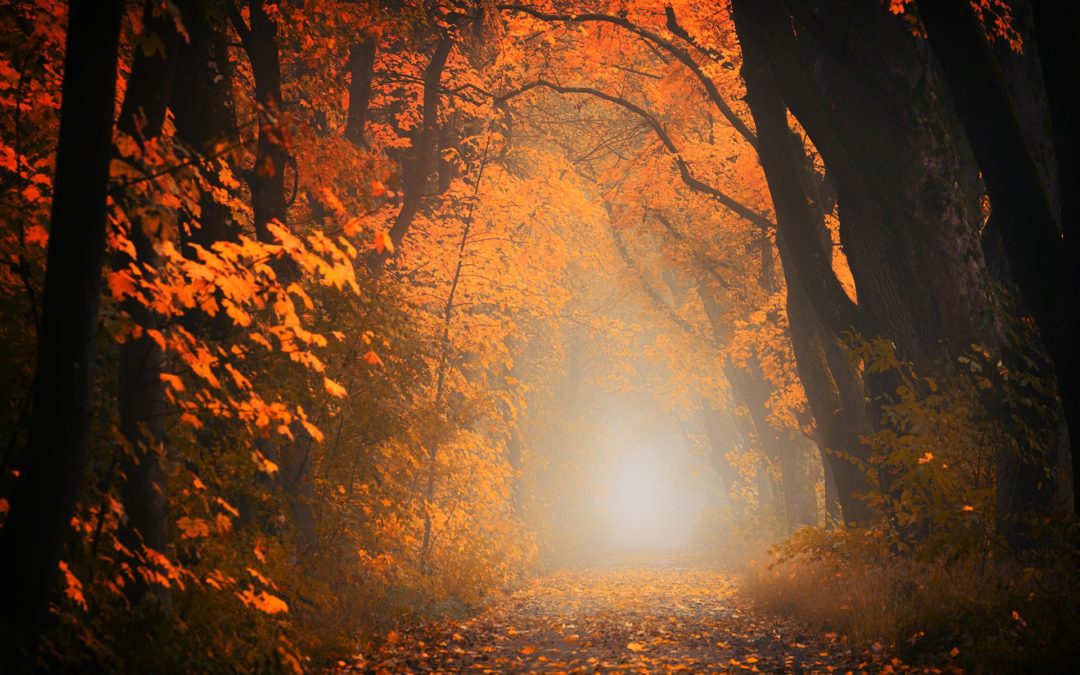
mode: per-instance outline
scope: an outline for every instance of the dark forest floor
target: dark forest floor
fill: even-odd
[[[358,658],[347,670],[369,672],[741,672],[892,672],[907,669],[878,645],[855,648],[831,633],[818,633],[756,611],[740,594],[732,578],[720,571],[670,562],[650,565],[620,563],[557,572],[534,580],[528,587],[470,619],[435,623],[393,633],[377,653]]]

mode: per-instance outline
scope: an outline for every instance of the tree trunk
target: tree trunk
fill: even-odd
[[[841,208],[841,238],[855,279],[867,337],[881,336],[892,341],[901,357],[912,361],[924,372],[974,343],[986,343],[994,351],[999,341],[984,280],[984,268],[979,241],[978,177],[957,121],[947,106],[940,106],[942,82],[925,45],[903,23],[876,6],[852,4],[844,21],[836,21],[835,8],[819,0],[792,2],[793,15],[788,15],[776,0],[736,1],[733,5],[741,42],[754,45],[769,66],[784,100],[805,127],[834,179]],[[822,320],[829,320],[831,307],[818,307]],[[829,328],[838,333],[848,326],[831,322]],[[875,392],[890,397],[890,390]]]
[[[147,332],[158,330],[158,317],[142,301],[126,297],[121,307],[142,331],[138,337],[128,337],[120,347],[118,397],[120,429],[128,446],[119,465],[123,480],[120,491],[126,517],[118,534],[124,546],[135,553],[135,560],[129,561],[133,569],[149,564],[139,556],[143,546],[165,555],[168,541],[166,473],[162,463],[165,455],[165,422],[166,404],[164,384],[161,378],[164,364],[164,351]],[[136,49],[117,125],[119,131],[142,142],[157,138],[161,134],[173,81],[181,39],[173,19],[163,13],[157,2],[147,2],[143,15],[144,36],[156,35],[162,42],[161,51],[148,54],[141,49]],[[133,219],[129,235],[136,253],[134,261],[124,253],[117,253],[114,262],[116,269],[125,269],[135,263],[146,277],[154,277],[162,262],[155,248],[161,232],[148,232],[141,221]],[[136,573],[125,588],[129,601],[136,605],[149,595],[155,598],[164,612],[171,613],[171,596],[167,586],[148,585],[143,575]],[[138,123],[140,114],[145,119],[141,128]]]
[[[83,476],[92,408],[90,372],[95,356],[101,274],[105,256],[106,204],[113,123],[119,31],[123,3],[116,0],[71,0],[69,13],[54,189],[32,411],[27,444],[4,528],[0,532],[0,606],[3,618],[5,661],[13,670],[32,668],[37,644]]]
[[[837,378],[854,378],[847,364],[839,363],[840,373],[832,368],[826,352],[826,341],[833,339],[819,320],[818,307],[827,302],[851,303],[848,297],[829,299],[821,285],[826,280],[835,280],[830,257],[821,240],[825,229],[821,210],[803,187],[806,182],[799,169],[806,163],[801,146],[796,150],[787,121],[786,110],[768,67],[752,40],[743,40],[743,75],[747,89],[747,100],[757,128],[759,160],[765,173],[777,216],[778,234],[777,241],[787,284],[787,309],[796,365],[823,443],[823,461],[834,479],[844,522],[866,522],[872,515],[864,502],[855,496],[872,488],[864,473],[852,460],[865,461],[870,454],[857,435],[870,430],[863,425],[855,426],[849,423],[860,418],[865,409],[858,400],[842,401]],[[832,294],[844,292],[836,281]],[[834,309],[824,314],[836,315]]]
[[[349,98],[345,138],[356,147],[365,146],[364,131],[370,100],[372,81],[377,50],[377,37],[370,36],[353,45],[350,49],[348,68],[350,75]]]
[[[287,222],[287,207],[285,191],[285,172],[290,159],[281,135],[283,107],[282,86],[276,22],[267,14],[264,0],[249,0],[250,30],[246,33],[245,44],[251,64],[255,88],[255,99],[260,108],[259,121],[260,125],[255,164],[246,176],[251,190],[254,224],[257,238],[265,243],[275,241],[269,230],[269,225],[273,220],[283,225]]]
[[[430,61],[424,72],[424,85],[421,129],[416,143],[412,167],[406,182],[402,206],[389,233],[395,249],[399,248],[421,204],[431,168],[439,128],[438,119],[441,79],[445,65],[453,46],[453,40],[445,34],[440,37]]]
[[[1077,354],[1076,271],[1068,265],[1067,250],[1071,223],[1065,220],[1061,229],[1041,174],[1024,135],[1005,82],[978,19],[967,4],[959,0],[917,3],[930,43],[946,75],[954,102],[982,172],[993,211],[993,220],[1003,242],[1010,272],[1035,320],[1052,359],[1070,437],[1080,434],[1080,403],[1077,382],[1080,377],[1080,358]],[[1080,463],[1075,442],[1071,447],[1074,487],[1080,480]],[[1065,185],[1061,195],[1069,194],[1073,186]]]
[[[211,157],[235,144],[239,135],[232,96],[233,74],[227,51],[224,10],[219,0],[193,0],[192,11],[183,15],[184,23],[189,35],[189,42],[181,46],[175,79],[184,84],[184,92],[170,100],[170,107],[174,114],[177,139],[203,157]],[[189,234],[183,233],[184,256],[194,258],[193,244],[208,248],[218,241],[231,241],[237,238],[240,229],[231,221],[228,207],[221,204],[208,192],[200,197],[201,214],[198,224]],[[203,164],[203,177],[213,185],[218,185],[218,172]]]
[[[761,447],[770,460],[778,463],[781,470],[781,484],[787,526],[790,531],[802,525],[817,525],[818,519],[816,489],[816,482],[809,468],[811,464],[807,455],[807,444],[798,442],[790,433],[776,429],[768,419],[767,400],[773,388],[761,375],[756,365],[745,368],[729,365],[726,371],[731,382],[748,411]]]

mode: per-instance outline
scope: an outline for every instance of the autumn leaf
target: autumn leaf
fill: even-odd
[[[526,645],[519,650],[521,654],[526,655],[531,655],[537,651],[537,647],[530,645]]]
[[[347,394],[347,390],[341,385],[328,378],[324,378],[324,387],[328,393],[335,397],[344,398]]]
[[[118,270],[120,271],[110,272],[107,276],[107,283],[112,297],[116,300],[121,300],[125,298],[136,294],[136,289],[134,281],[130,272],[126,270]]]
[[[390,253],[394,253],[394,244],[388,233],[384,231],[380,231],[376,233],[374,241],[374,247],[377,253],[381,255],[385,251]]]
[[[63,575],[65,582],[65,595],[83,610],[87,612],[88,606],[83,591],[83,587],[81,581],[74,575],[65,561],[59,561],[58,566]]]
[[[631,651],[638,652],[646,651],[647,647],[645,645],[637,642],[631,642],[626,644],[626,648]]]
[[[288,612],[288,606],[285,601],[263,590],[256,593],[250,588],[236,594],[245,605],[270,615]]]
[[[184,384],[180,377],[169,373],[160,373],[159,378],[175,391],[179,392],[184,390]]]
[[[266,457],[260,452],[256,451],[252,451],[252,459],[255,463],[259,471],[268,475],[272,475],[278,472],[279,468],[277,464]]]
[[[211,529],[210,525],[206,520],[185,516],[180,518],[176,522],[177,526],[180,530],[182,539],[195,539],[204,538],[210,535]]]
[[[363,354],[362,359],[367,363],[371,365],[383,365],[381,358],[372,349]]]

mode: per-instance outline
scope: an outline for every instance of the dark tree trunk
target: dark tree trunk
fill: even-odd
[[[265,0],[249,0],[250,30],[246,27],[241,17],[233,9],[232,20],[241,35],[252,66],[256,101],[261,109],[256,164],[248,174],[248,182],[251,189],[256,237],[261,241],[270,242],[276,241],[269,229],[272,221],[283,227],[288,225],[284,173],[291,160],[283,136],[283,101],[277,25],[266,11]],[[297,439],[281,446],[279,452],[269,448],[269,455],[278,457],[281,469],[279,478],[287,496],[291,519],[296,528],[301,552],[309,550],[317,543],[316,519],[313,507],[314,491],[312,458],[313,440],[303,428],[294,423],[293,432]],[[280,280],[294,279],[299,272],[292,260],[279,260],[276,271]],[[302,404],[307,407],[309,401],[303,399]]]
[[[166,473],[162,463],[165,452],[165,390],[161,376],[164,364],[164,351],[147,332],[158,330],[158,318],[142,301],[127,297],[121,307],[142,331],[138,337],[130,337],[120,346],[118,396],[120,429],[128,446],[119,465],[123,480],[120,491],[126,517],[118,534],[124,546],[136,553],[136,560],[129,561],[134,569],[147,563],[139,561],[139,553],[144,546],[164,555],[168,541]],[[148,54],[137,47],[117,124],[118,130],[143,142],[161,136],[181,40],[172,17],[163,14],[157,2],[148,2],[144,10],[143,35],[156,35],[161,41],[163,52]],[[141,221],[133,219],[129,235],[136,253],[134,261],[124,253],[115,254],[114,267],[124,270],[134,262],[148,278],[156,274],[161,262],[154,245],[161,233],[148,233]],[[129,600],[136,605],[151,593],[164,612],[171,613],[171,596],[167,586],[148,585],[143,575],[136,574],[124,589]],[[140,131],[138,120],[140,115],[146,120]],[[131,203],[129,207],[138,208],[139,204]]]
[[[285,187],[285,172],[291,160],[284,139],[282,83],[280,64],[277,23],[267,14],[265,0],[249,0],[250,28],[230,0],[226,3],[233,25],[240,36],[251,65],[255,92],[255,101],[259,108],[259,128],[255,164],[245,175],[251,191],[255,234],[259,241],[272,243],[276,240],[270,231],[270,224],[275,221],[281,225],[287,223],[287,205]],[[292,274],[293,270],[278,270]]]
[[[1077,328],[1075,294],[1076,272],[1067,259],[1071,223],[1065,220],[1061,229],[1039,168],[1029,147],[1002,74],[980,24],[970,6],[960,0],[917,3],[931,45],[947,77],[954,102],[981,169],[993,211],[993,222],[1001,237],[1012,276],[1038,326],[1054,366],[1070,437],[1080,433],[1080,405],[1077,388],[1080,366],[1076,348]],[[1073,485],[1080,481],[1080,461],[1072,443]],[[1061,196],[1071,196],[1072,185],[1065,185]]]
[[[119,29],[123,3],[116,0],[71,0],[69,13],[51,222],[30,427],[19,479],[15,483],[8,516],[0,537],[0,609],[3,619],[5,663],[14,670],[33,667],[34,654],[83,476],[92,408],[90,373],[95,354],[101,274],[105,256],[106,204],[113,125]]]
[[[180,50],[175,79],[184,86],[183,95],[174,96],[169,105],[175,116],[176,138],[204,158],[210,158],[235,145],[239,136],[233,102],[233,73],[228,57],[225,30],[225,12],[219,0],[192,0],[192,10],[183,17],[190,39]],[[240,230],[230,219],[228,207],[221,204],[208,192],[200,197],[200,216],[197,227],[183,237],[184,255],[194,259],[193,244],[209,248],[214,242],[235,240]],[[218,172],[208,165],[202,164],[203,177],[213,185],[219,185]]]
[[[958,123],[947,106],[941,106],[942,80],[924,44],[903,23],[874,5],[848,5],[844,21],[836,21],[835,8],[819,0],[793,2],[790,16],[776,0],[757,2],[737,1],[733,5],[741,41],[755,46],[770,68],[786,103],[800,120],[823,157],[836,186],[841,210],[841,236],[858,290],[867,337],[881,336],[893,341],[901,357],[912,361],[925,372],[977,341],[997,350],[999,341],[984,280],[984,267],[979,242],[978,177]],[[848,326],[830,321],[830,307],[818,307],[822,319],[837,333]],[[886,386],[877,394],[891,395]]]
[[[365,146],[364,131],[370,100],[371,88],[377,50],[377,38],[370,36],[351,46],[349,57],[348,68],[350,74],[349,101],[345,137],[349,142],[358,147]]]
[[[865,522],[872,516],[867,505],[855,495],[870,491],[872,487],[862,470],[843,454],[864,462],[870,455],[858,435],[869,430],[865,424],[851,424],[865,415],[865,407],[858,398],[843,402],[837,378],[855,379],[849,367],[841,361],[834,370],[827,355],[826,342],[834,339],[819,320],[820,315],[835,316],[837,311],[828,307],[833,303],[851,305],[849,312],[855,317],[860,311],[843,292],[833,272],[831,259],[822,241],[825,230],[822,212],[805,188],[805,156],[801,147],[796,148],[787,121],[787,112],[768,67],[752,40],[743,40],[743,75],[747,89],[747,99],[757,128],[759,160],[765,173],[777,216],[778,232],[777,242],[787,283],[787,307],[791,336],[797,366],[824,448],[823,462],[834,480],[844,522]]]
[[[395,247],[399,247],[412,223],[421,203],[432,166],[432,160],[439,130],[438,117],[442,73],[453,46],[453,41],[449,36],[444,34],[437,43],[432,57],[424,72],[424,85],[421,128],[415,146],[415,153],[405,188],[402,206],[389,233],[391,239]]]

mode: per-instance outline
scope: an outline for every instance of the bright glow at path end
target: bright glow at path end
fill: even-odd
[[[607,522],[613,547],[628,549],[665,549],[679,547],[689,544],[701,510],[705,505],[705,497],[689,477],[674,456],[660,452],[637,449],[612,457],[613,466],[603,486],[599,506]]]

